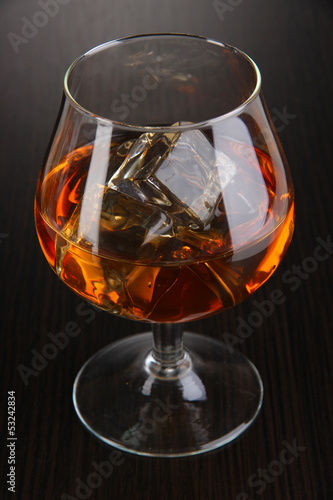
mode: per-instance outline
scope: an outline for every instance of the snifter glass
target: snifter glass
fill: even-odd
[[[263,391],[261,379],[252,363],[216,332],[215,338],[183,331],[184,322],[201,319],[232,307],[248,297],[271,276],[285,253],[292,237],[294,214],[292,182],[283,153],[262,98],[260,73],[254,62],[239,49],[197,36],[175,34],[141,35],[110,42],[93,49],[76,60],[66,73],[63,100],[55,132],[39,179],[35,203],[36,225],[40,243],[47,260],[60,279],[83,298],[108,312],[130,319],[151,323],[152,332],[125,337],[95,354],[82,368],[75,381],[73,394],[75,409],[86,428],[107,444],[141,455],[172,457],[201,453],[221,446],[236,438],[253,422],[261,406]]]

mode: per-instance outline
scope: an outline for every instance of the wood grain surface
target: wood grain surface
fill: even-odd
[[[1,159],[0,210],[1,317],[1,499],[38,500],[82,499],[161,500],[329,500],[333,498],[332,312],[333,231],[332,226],[332,99],[333,3],[328,0],[228,0],[218,1],[192,0],[61,0],[44,1],[2,0],[0,4],[1,32],[0,60],[2,65],[0,86],[1,114],[0,155]],[[262,409],[255,423],[245,434],[226,447],[197,457],[173,459],[150,459],[127,454],[109,456],[113,451],[86,432],[75,414],[71,397],[73,380],[84,361],[110,341],[148,329],[144,324],[124,320],[94,310],[82,315],[82,301],[55,277],[40,250],[34,227],[33,205],[36,182],[60,102],[64,72],[76,57],[95,45],[115,38],[147,32],[185,32],[202,35],[237,46],[251,56],[261,69],[264,95],[290,164],[296,191],[296,231],[289,251],[274,275],[254,296],[228,312],[189,325],[190,330],[217,338],[236,329],[238,316],[247,319],[256,306],[278,288],[286,298],[238,348],[252,360],[262,376],[265,392]],[[69,322],[76,322],[81,333],[43,367],[23,379],[18,370],[20,365],[32,368],[32,357],[50,342],[49,334],[63,332]],[[16,391],[16,493],[8,492],[7,475],[9,471],[7,438],[7,391]],[[78,485],[91,480],[95,465],[113,459],[113,471],[94,488],[78,490]]]

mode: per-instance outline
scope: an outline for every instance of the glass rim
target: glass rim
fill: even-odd
[[[261,73],[256,63],[243,51],[233,46],[204,36],[182,33],[166,33],[148,33],[119,38],[98,45],[89,50],[74,60],[67,70],[65,74],[63,83],[65,96],[74,107],[83,114],[87,115],[98,122],[111,125],[118,129],[135,131],[150,132],[186,131],[200,128],[204,128],[213,124],[237,115],[250,103],[258,96],[261,90]],[[216,45],[237,53],[250,63],[256,75],[256,85],[250,96],[242,103],[227,113],[202,121],[182,125],[160,126],[155,126],[135,125],[120,121],[104,117],[87,109],[74,99],[68,85],[69,76],[81,60],[105,49],[131,40],[140,39],[151,37],[167,37],[189,38],[194,38],[198,40],[202,40],[208,43]]]

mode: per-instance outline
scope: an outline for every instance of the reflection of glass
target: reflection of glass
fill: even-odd
[[[41,245],[48,262],[62,280],[85,299],[114,314],[153,323],[154,347],[149,334],[139,335],[111,345],[92,358],[81,370],[74,387],[74,401],[78,414],[88,429],[106,442],[128,451],[155,456],[177,456],[202,452],[222,445],[239,435],[254,419],[261,405],[262,389],[260,378],[252,364],[238,353],[232,354],[218,342],[198,335],[186,334],[184,351],[182,340],[182,323],[225,310],[245,299],[270,277],[285,253],[293,233],[293,192],[288,170],[260,96],[260,75],[254,63],[240,51],[206,39],[183,35],[152,35],[126,39],[97,47],[77,60],[66,74],[64,99],[57,130],[39,180],[36,198],[36,226]]]

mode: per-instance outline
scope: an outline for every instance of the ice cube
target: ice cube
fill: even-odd
[[[172,206],[172,202],[168,198],[154,183],[153,173],[156,171],[172,147],[174,142],[180,134],[176,133],[163,134],[157,133],[144,133],[137,140],[126,143],[128,151],[125,159],[112,174],[107,185],[111,188],[123,193],[133,198],[144,202],[162,206]]]
[[[182,133],[167,157],[163,162],[155,173],[156,183],[159,185],[160,189],[169,193],[178,200],[183,207],[183,209],[193,221],[189,226],[194,229],[204,229],[209,223],[214,214],[214,210],[222,194],[222,187],[220,182],[216,159],[216,152],[213,146],[202,132],[198,130],[190,130]],[[180,213],[178,217],[183,218],[184,214]]]
[[[96,183],[89,186],[71,217],[62,230],[62,234],[66,239],[79,246],[93,252],[107,256],[114,256],[133,259],[149,254],[145,247],[150,244],[150,258],[158,246],[163,247],[164,239],[173,236],[173,227],[171,217],[159,208],[135,199],[122,193]],[[82,210],[83,203],[86,209]]]
[[[202,230],[208,225],[214,214],[215,209],[221,197],[223,187],[230,179],[234,166],[232,161],[222,153],[217,153],[212,145],[203,132],[196,130],[170,133],[144,133],[128,147],[128,154],[124,160],[111,176],[108,182],[108,187],[123,193],[133,198],[147,203],[161,206],[167,213],[171,214],[176,224]]]

